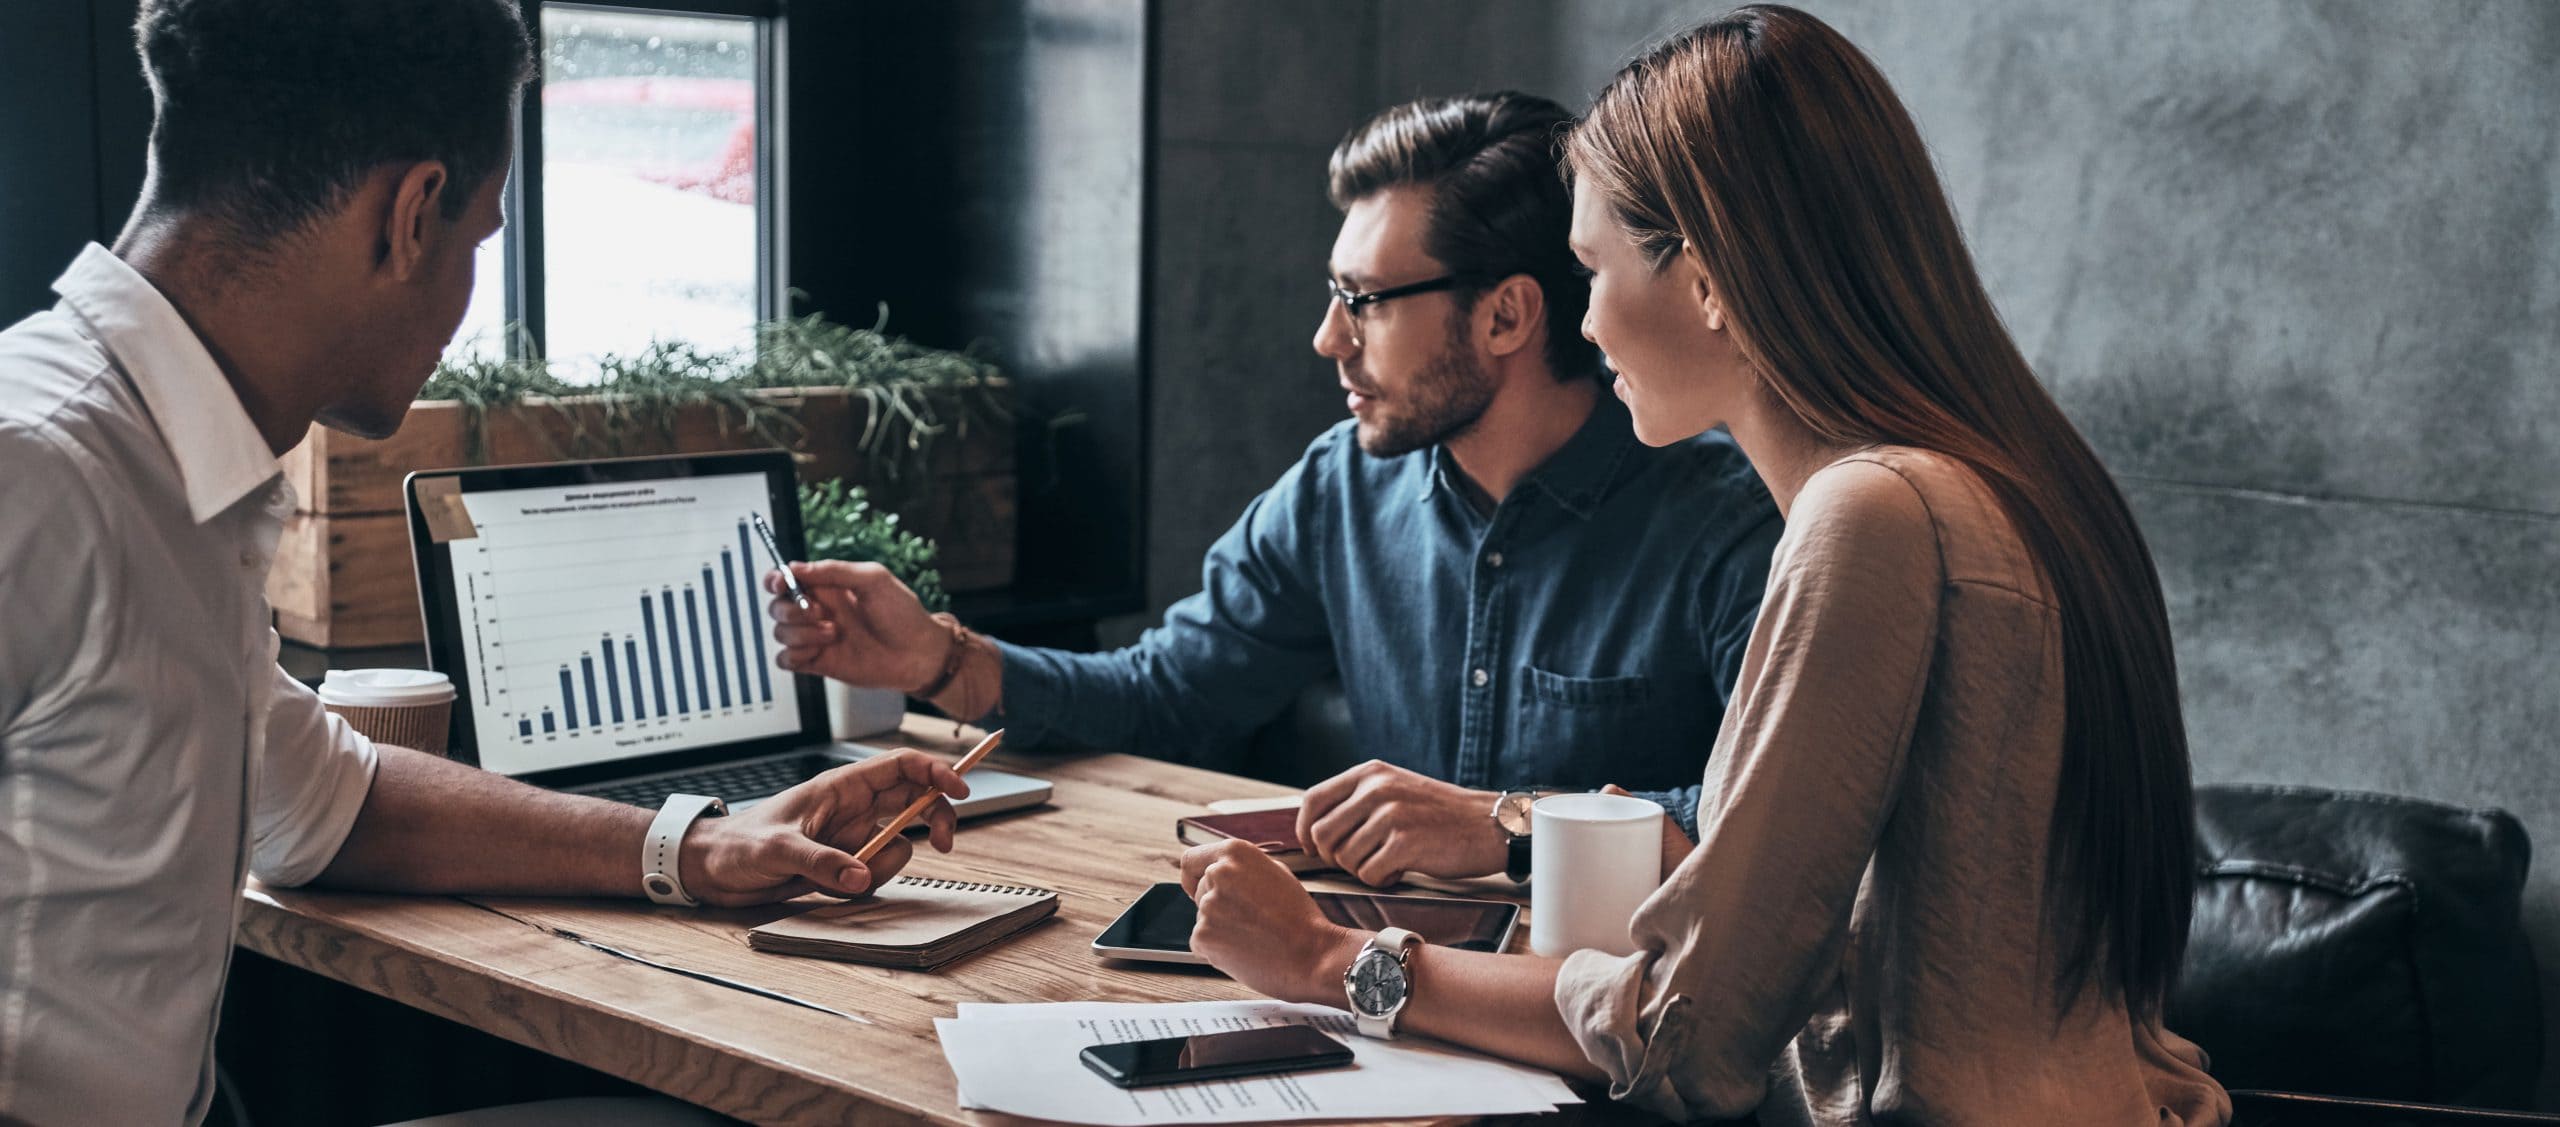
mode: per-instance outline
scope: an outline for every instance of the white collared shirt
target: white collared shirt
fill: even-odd
[[[317,876],[345,839],[372,781],[377,752],[279,668],[264,584],[293,497],[271,452],[203,343],[146,278],[93,243],[54,284],[62,302],[0,333],[0,740],[0,1116],[34,1123],[164,1124],[201,1121],[212,1098],[212,1041],[247,872],[289,886]]]

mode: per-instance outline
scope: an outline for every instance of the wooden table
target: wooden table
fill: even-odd
[[[1220,1000],[1255,996],[1230,980],[1201,969],[1104,963],[1089,952],[1089,942],[1152,882],[1179,879],[1175,820],[1215,800],[1289,794],[1290,788],[1123,755],[995,756],[994,764],[1040,774],[1055,785],[1052,805],[967,823],[949,857],[922,850],[910,873],[1037,885],[1063,894],[1055,919],[935,974],[753,953],[744,944],[747,928],[797,909],[684,910],[631,902],[364,895],[251,887],[238,941],[249,950],[744,1120],[764,1124],[999,1123],[1012,1117],[958,1110],[954,1082],[931,1024],[963,1002]],[[742,981],[868,1019],[866,1023],[626,961],[545,931],[538,924],[560,928],[652,960]],[[910,716],[903,742],[949,756],[977,735],[952,739],[950,722]]]

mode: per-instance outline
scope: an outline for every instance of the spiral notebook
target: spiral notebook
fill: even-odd
[[[749,947],[757,951],[834,959],[902,969],[932,970],[992,945],[1056,913],[1059,894],[1047,889],[902,876],[881,887],[876,894],[802,913],[753,928],[748,933]]]

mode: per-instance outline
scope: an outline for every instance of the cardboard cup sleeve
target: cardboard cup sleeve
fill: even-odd
[[[441,756],[447,754],[452,701],[396,706],[364,706],[323,704],[326,709],[344,718],[351,727],[378,743],[406,747]]]

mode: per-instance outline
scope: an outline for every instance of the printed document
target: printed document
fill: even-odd
[[[958,1017],[935,1022],[957,1080],[961,1107],[1106,1126],[1543,1113],[1579,1100],[1560,1078],[1549,1072],[1418,1039],[1376,1040],[1357,1035],[1349,1014],[1337,1008],[1267,1001],[1179,1003],[1063,1003],[1012,1005],[961,1003]],[[1284,1025],[1311,1025],[1351,1045],[1356,1059],[1349,1068],[1130,1089],[1115,1087],[1084,1066],[1077,1055],[1084,1046]]]

